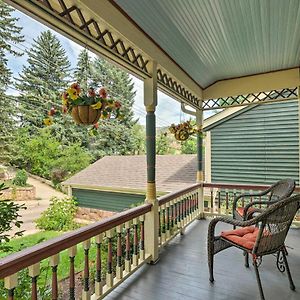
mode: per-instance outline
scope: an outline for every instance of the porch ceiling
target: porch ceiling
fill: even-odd
[[[262,0],[244,1],[228,0],[224,1],[218,0],[191,0],[187,1],[173,0],[125,0],[113,0],[117,5],[171,57],[203,88],[223,79],[232,78],[298,67],[300,63],[300,0]]]

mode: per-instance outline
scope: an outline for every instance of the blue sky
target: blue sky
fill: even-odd
[[[157,118],[157,127],[163,127],[168,126],[172,123],[178,123],[183,120],[187,120],[191,117],[181,112],[180,114],[180,103],[160,92],[158,92],[158,105],[156,114]],[[49,28],[24,14],[16,10],[13,14],[14,17],[19,18],[18,23],[19,26],[23,27],[22,33],[25,37],[25,42],[16,46],[16,50],[23,51],[30,48],[33,41],[42,31],[50,29]],[[143,82],[137,78],[130,75],[132,78],[136,92],[135,101],[133,108],[135,114],[141,124],[145,124],[145,111],[143,103]],[[76,66],[76,59],[83,47],[68,39],[62,35],[54,31],[52,31],[59,39],[68,56],[73,68]],[[8,66],[13,72],[13,76],[17,77],[22,70],[22,66],[27,64],[27,57],[25,53],[23,56],[16,58],[12,56],[8,56]],[[9,92],[13,94],[17,94],[17,91],[10,89]]]

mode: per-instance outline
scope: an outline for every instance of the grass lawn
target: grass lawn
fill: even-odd
[[[41,231],[41,232],[26,236],[12,239],[9,243],[5,245],[12,247],[12,251],[6,252],[0,251],[0,258],[7,256],[12,253],[14,253],[26,248],[30,247],[42,242],[58,236],[63,234],[63,232],[49,231]],[[69,257],[68,250],[65,250],[60,253],[60,262],[58,266],[58,279],[60,280],[69,277]],[[78,244],[77,247],[77,254],[75,258],[75,266],[76,272],[83,270],[84,266],[84,252],[82,244]],[[41,272],[40,281],[46,280],[44,279],[52,274],[46,274],[49,268],[49,259],[46,259],[41,262]],[[96,258],[96,250],[95,243],[92,239],[91,247],[89,255],[90,260],[90,264],[93,265]],[[103,258],[106,258],[106,254],[103,253]]]
[[[0,259],[11,254],[32,246],[63,234],[63,232],[49,231],[43,231],[38,233],[13,239],[9,243],[5,244],[12,247],[12,251],[8,252],[0,251]],[[38,278],[38,286],[41,292],[46,287],[51,285],[51,277],[52,273],[49,261],[49,259],[45,259],[40,264],[40,274]],[[70,266],[70,262],[68,250],[60,251],[60,261],[58,267],[58,281],[69,277]],[[31,286],[30,279],[27,271],[20,271],[19,285],[16,289],[16,295],[22,299],[23,295],[26,298],[25,294],[29,295]],[[89,254],[90,277],[92,281],[95,274],[96,246],[95,239],[92,239]],[[77,244],[77,253],[75,259],[75,272],[81,272],[84,268],[84,250],[82,244]],[[104,275],[106,271],[107,245],[104,245],[101,255],[103,264],[102,269],[102,274]],[[48,299],[49,295],[44,294],[43,299]],[[0,291],[3,286],[3,280],[0,284]],[[3,293],[0,292],[0,299],[2,299]],[[5,290],[1,291],[5,294]]]

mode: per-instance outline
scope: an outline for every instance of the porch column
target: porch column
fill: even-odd
[[[197,182],[199,183],[203,183],[204,179],[203,166],[203,111],[197,109],[196,114],[196,123],[198,131],[197,136]],[[198,196],[199,214],[199,218],[203,218],[204,206],[204,191],[203,186],[201,186],[198,191]]]
[[[152,255],[151,262],[154,263],[158,261],[158,227],[159,225],[158,204],[156,192],[155,173],[156,155],[156,124],[155,111],[157,103],[157,66],[156,62],[152,62],[151,68],[152,70],[152,78],[146,79],[144,82],[144,104],[147,112],[146,119],[146,145],[147,167],[147,183],[146,202],[152,204],[152,210],[145,216],[145,252]]]

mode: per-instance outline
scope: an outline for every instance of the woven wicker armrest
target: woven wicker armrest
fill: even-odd
[[[268,189],[258,193],[245,193],[238,196],[233,200],[233,212],[235,211],[237,207],[237,203],[241,198],[250,197],[258,197],[263,196],[269,193],[271,189],[272,188],[268,188]]]
[[[244,208],[243,214],[244,218],[245,221],[247,218],[248,211],[252,206],[257,205],[269,205],[274,204],[278,202],[278,200],[274,200],[272,201],[254,201],[251,203],[247,204]]]

